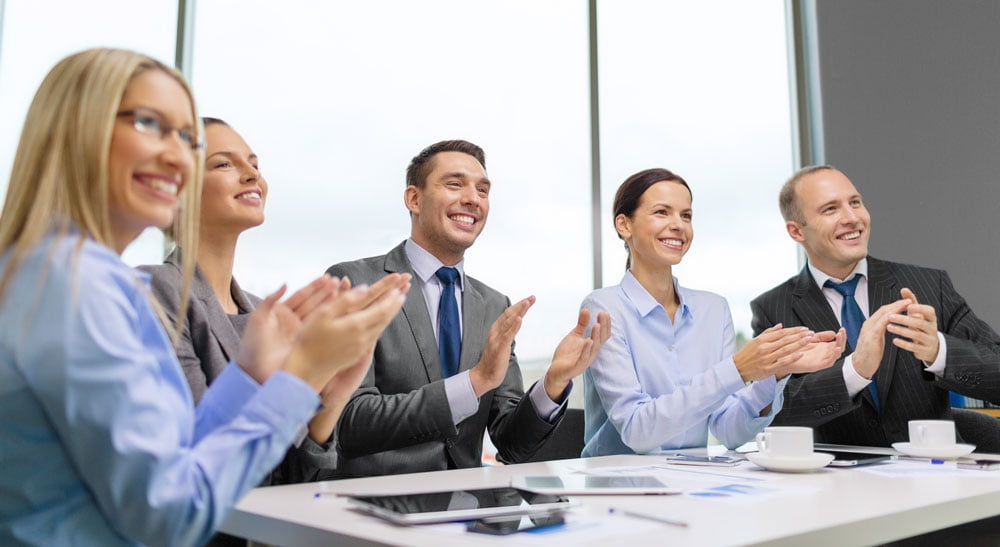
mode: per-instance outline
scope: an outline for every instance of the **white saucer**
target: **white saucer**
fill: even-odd
[[[751,462],[766,469],[773,471],[786,472],[803,472],[818,469],[826,466],[834,459],[834,455],[820,452],[815,452],[806,457],[771,457],[759,452],[745,453],[745,455]]]
[[[969,454],[975,449],[975,445],[967,444],[955,444],[946,446],[930,447],[925,447],[915,446],[908,442],[898,442],[892,444],[892,447],[905,455],[926,458],[954,459]]]

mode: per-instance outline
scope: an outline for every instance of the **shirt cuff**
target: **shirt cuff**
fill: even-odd
[[[850,355],[845,358],[842,371],[849,397],[853,398],[866,388],[871,383],[871,379],[867,379],[860,375],[853,366],[853,355]]]
[[[713,369],[719,382],[721,382],[723,389],[726,394],[731,394],[747,387],[747,383],[743,379],[736,367],[734,360],[730,357],[714,365]]]
[[[456,425],[477,412],[479,407],[479,400],[474,391],[469,374],[467,370],[443,380],[447,400],[451,412],[453,423]]]
[[[567,404],[568,400],[568,396],[571,391],[573,386],[572,380],[561,395],[562,403],[556,403],[550,399],[544,387],[544,375],[543,378],[531,386],[528,392],[529,399],[533,405],[536,412],[539,417],[551,423],[553,422],[560,412]]]
[[[780,383],[782,388],[787,381],[787,377],[779,383],[774,376],[769,376],[767,378],[754,382],[749,391],[749,401],[755,417],[762,418],[767,417],[772,415],[776,412],[774,408],[777,397],[781,393],[781,389],[777,389]],[[758,412],[769,405],[772,407],[767,415],[760,417]]]
[[[238,365],[232,361],[211,384],[204,394],[198,405],[199,422],[198,426],[206,431],[212,430],[220,424],[227,423],[236,417],[246,403],[260,390],[261,386]]]
[[[925,360],[925,370],[934,374],[939,377],[943,377],[946,363],[947,345],[944,335],[939,331],[937,335],[939,343],[939,348],[936,359],[932,363],[928,364]]]

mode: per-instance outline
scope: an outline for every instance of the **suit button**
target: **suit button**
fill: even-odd
[[[868,425],[871,427],[877,427],[879,424],[878,420],[873,418],[869,420]]]

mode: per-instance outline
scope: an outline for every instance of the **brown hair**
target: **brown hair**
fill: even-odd
[[[479,146],[464,140],[448,140],[435,143],[425,148],[412,159],[406,171],[406,186],[413,186],[422,189],[426,183],[426,179],[431,169],[431,159],[437,154],[443,152],[460,152],[474,157],[485,170],[486,166],[485,153]]]
[[[684,179],[669,170],[662,168],[651,168],[636,173],[627,178],[617,190],[613,204],[613,224],[619,215],[624,215],[630,219],[638,207],[642,196],[650,187],[659,182],[674,182],[680,184],[686,188],[693,199],[693,195],[689,186]],[[626,241],[625,248],[628,253],[626,264],[626,270],[631,267],[631,253]],[[619,232],[618,237],[625,241]]]

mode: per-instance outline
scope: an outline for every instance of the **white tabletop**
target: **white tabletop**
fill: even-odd
[[[658,475],[667,482],[687,480],[699,473],[722,473],[737,482],[754,479],[772,493],[760,496],[704,497],[687,494],[666,496],[604,496],[576,497],[582,503],[570,513],[594,526],[593,534],[575,534],[573,544],[607,546],[610,530],[621,545],[653,543],[695,545],[833,545],[881,543],[1000,514],[1000,472],[956,470],[953,463],[902,462],[877,469],[871,466],[844,469],[826,468],[803,474],[772,473],[747,462],[735,468],[672,466]],[[609,456],[603,457],[271,487],[254,489],[240,502],[221,527],[224,532],[267,543],[282,545],[357,545],[370,544],[454,546],[460,545],[521,544],[516,535],[503,538],[463,532],[443,533],[440,528],[397,527],[376,518],[348,510],[348,501],[331,493],[397,493],[507,486],[512,476],[559,474],[606,467],[664,465],[662,456]],[[620,513],[631,509],[689,523],[687,528],[636,519],[623,526]],[[550,534],[551,541],[560,542],[558,532]],[[608,515],[609,507],[615,507],[619,515]]]

